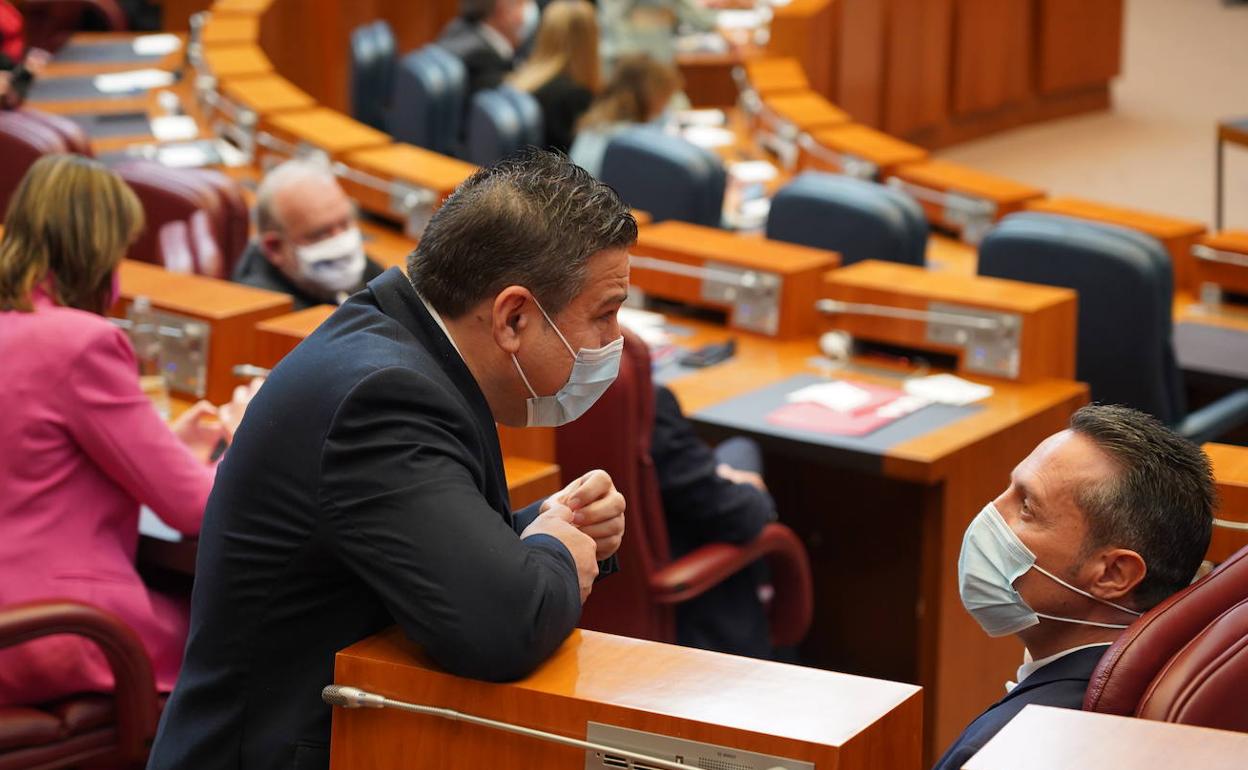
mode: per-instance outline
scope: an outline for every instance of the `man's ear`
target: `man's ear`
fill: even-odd
[[[259,234],[258,242],[261,250],[268,261],[278,267],[282,267],[285,260],[282,251],[283,239],[279,233],[271,231]]]
[[[1090,592],[1103,599],[1119,603],[1131,594],[1147,574],[1147,566],[1141,555],[1130,549],[1116,548],[1104,551],[1099,557],[1101,568],[1099,574],[1090,587]]]
[[[531,301],[531,296],[526,288],[512,285],[505,288],[494,299],[491,309],[491,330],[496,343],[506,353],[514,355],[519,350],[521,333],[525,330],[532,319],[534,305]]]

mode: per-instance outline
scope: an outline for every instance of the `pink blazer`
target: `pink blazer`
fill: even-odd
[[[152,659],[158,688],[171,691],[180,666],[188,625],[187,603],[147,590],[134,568],[140,502],[148,505],[167,523],[188,535],[198,532],[212,481],[212,470],[199,462],[166,426],[138,385],[136,357],[126,336],[101,316],[55,305],[45,294],[37,293],[34,312],[0,312],[0,607],[36,599],[68,598],[96,605],[120,616],[138,633]],[[53,636],[0,651],[0,705],[39,702],[80,691],[111,691],[114,681],[103,656],[92,643],[71,636]]]

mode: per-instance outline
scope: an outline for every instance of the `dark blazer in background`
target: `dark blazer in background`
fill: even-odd
[[[536,505],[512,516],[493,415],[468,369],[400,271],[392,268],[347,302],[279,364],[253,401],[217,475],[201,534],[186,659],[176,688],[164,711],[148,768],[327,768],[331,708],[320,701],[320,689],[332,681],[334,652],[395,623],[440,665],[456,675],[505,681],[526,675],[554,651],[579,620],[580,600],[576,567],[566,548],[549,535],[520,540],[517,534],[536,516]]]
[[[544,123],[544,139],[545,147],[567,154],[574,138],[576,123],[589,107],[593,99],[592,93],[586,88],[565,75],[558,75],[534,91],[533,95],[541,107]]]
[[[710,448],[694,431],[673,393],[665,386],[656,386],[655,415],[651,450],[667,522],[673,558],[681,556],[709,542],[743,543],[755,538],[775,515],[775,505],[769,494],[747,484],[737,484],[720,477],[716,471],[718,461]],[[677,605],[677,637],[682,645],[762,658],[771,657],[770,630],[765,609],[757,594],[760,583],[767,579],[766,565],[760,561],[739,572],[694,599]]]
[[[289,294],[293,300],[293,310],[301,310],[318,304],[337,304],[333,298],[311,294],[293,282],[264,255],[259,245],[254,240],[249,242],[235,266],[231,280],[238,283],[262,289]],[[381,266],[369,257],[366,262],[361,284],[347,293],[352,294],[383,272]]]
[[[1000,700],[972,722],[935,765],[933,770],[958,770],[1027,705],[1031,704],[1072,709],[1081,709],[1090,678],[1109,645],[1099,645],[1068,654],[1035,671]]]
[[[514,59],[504,59],[482,34],[478,25],[457,17],[448,23],[436,43],[460,59],[465,64],[468,80],[468,92],[465,96],[465,110],[471,103],[472,96],[479,91],[499,87],[513,68]]]

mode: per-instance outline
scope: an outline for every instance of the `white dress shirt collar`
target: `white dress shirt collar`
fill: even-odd
[[[1005,687],[1007,694],[1019,684],[1026,680],[1029,676],[1045,666],[1065,656],[1081,650],[1102,646],[1107,647],[1111,642],[1103,642],[1074,647],[1036,661],[1031,658],[1030,651],[1025,649],[1023,664],[1018,668],[1015,681],[1007,681]]]
[[[417,294],[424,306],[462,360],[464,355],[459,349],[454,339],[444,321],[435,309],[421,294]]]

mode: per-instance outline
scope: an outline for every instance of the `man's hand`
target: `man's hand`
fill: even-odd
[[[720,463],[716,468],[717,475],[735,484],[747,484],[755,487],[761,491],[766,492],[767,488],[761,475],[754,472],[737,469],[725,463]]]
[[[561,504],[543,505],[540,513],[521,534],[521,540],[539,534],[549,535],[560,541],[568,550],[574,559],[577,569],[582,605],[589,596],[598,573],[598,565],[595,556],[595,542],[591,537],[572,524],[573,512],[567,507]]]
[[[618,551],[625,529],[625,499],[615,488],[610,476],[604,470],[594,470],[571,482],[568,486],[545,501],[539,511],[543,513],[555,506],[565,506],[574,513],[571,523],[593,539],[596,545],[598,562],[605,560]]]

